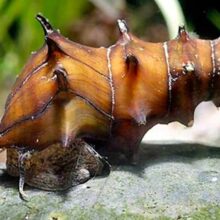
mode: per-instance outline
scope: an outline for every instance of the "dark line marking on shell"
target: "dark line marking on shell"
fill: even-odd
[[[23,85],[25,85],[28,80],[40,70],[48,64],[48,62],[46,61],[42,63],[35,68],[25,77],[23,81],[20,82],[20,83],[13,92],[14,93],[11,93],[6,102],[5,109],[6,111],[10,105],[9,104],[12,99],[17,92],[21,89]]]
[[[51,97],[49,101],[42,107],[40,111],[39,111],[33,115],[29,115],[23,118],[22,119],[22,120],[17,121],[13,123],[13,124],[6,128],[2,131],[0,133],[0,137],[4,135],[10,131],[13,127],[18,125],[24,122],[29,120],[33,120],[39,118],[42,114],[47,108],[51,103],[57,95],[59,92],[59,90],[58,90],[55,95]]]
[[[4,135],[10,131],[13,127],[18,125],[24,122],[29,120],[33,120],[39,118],[42,114],[47,108],[51,103],[60,91],[59,89],[54,96],[42,107],[40,111],[33,115],[29,115],[25,117],[20,120],[15,122],[11,125],[0,132],[0,137]],[[107,113],[101,109],[99,108],[89,100],[84,97],[83,96],[72,91],[69,91],[73,94],[81,98],[87,102],[91,106],[96,110],[102,114],[107,117],[111,120],[113,119],[112,116]]]
[[[75,57],[73,57],[73,56],[69,54],[64,51],[57,45],[57,46],[60,50],[61,51],[67,56],[84,65],[88,67],[99,74],[100,75],[109,81],[109,77],[102,73],[97,70],[88,64],[80,60]]]
[[[68,89],[69,92],[74,95],[79,97],[85,101],[96,110],[105,116],[112,120],[113,118],[112,116],[107,113],[103,110],[98,107],[94,104],[92,103],[93,102],[83,96],[77,93],[70,89]]]

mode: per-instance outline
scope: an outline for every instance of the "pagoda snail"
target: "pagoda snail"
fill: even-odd
[[[13,176],[15,166],[20,165],[20,192],[23,193],[23,188],[25,172],[23,159],[28,157],[30,151],[40,155],[34,159],[40,161],[43,152],[49,149],[49,154],[56,157],[58,153],[62,155],[62,151],[71,151],[72,156],[80,153],[80,149],[84,149],[84,159],[86,153],[107,165],[105,160],[89,147],[90,140],[101,141],[105,148],[112,151],[121,151],[131,158],[135,158],[138,152],[138,147],[145,133],[153,126],[158,123],[168,123],[172,121],[178,121],[186,125],[192,120],[195,107],[202,101],[211,100],[219,106],[220,90],[220,40],[205,40],[195,39],[189,36],[184,27],[180,27],[177,38],[163,43],[151,43],[142,41],[130,33],[124,20],[118,20],[118,26],[121,34],[119,40],[113,45],[107,48],[92,48],[75,43],[65,38],[57,31],[50,24],[42,15],[38,14],[37,19],[41,24],[45,33],[45,44],[37,53],[32,56],[15,83],[7,100],[4,113],[0,125],[0,147],[8,149],[8,170]],[[36,176],[40,176],[42,181],[46,175],[42,177],[40,169],[37,169],[34,176],[25,178],[28,183],[41,188],[54,189],[58,186],[50,186],[51,180],[46,182],[46,186],[40,186]],[[57,160],[57,167],[67,155],[65,154]],[[79,146],[76,151],[72,152],[72,145]],[[20,164],[13,159],[20,157]],[[25,168],[31,167],[31,161]],[[90,158],[84,164],[90,163]],[[69,178],[68,188],[71,184]],[[59,150],[54,146],[59,145]],[[73,159],[68,157],[67,161]]]

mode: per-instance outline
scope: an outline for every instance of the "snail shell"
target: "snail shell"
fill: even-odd
[[[22,149],[40,151],[53,148],[56,144],[63,147],[70,147],[78,140],[90,140],[101,141],[107,149],[114,151],[123,151],[131,158],[135,158],[138,152],[138,147],[144,134],[153,126],[158,123],[168,123],[172,121],[178,121],[187,125],[193,118],[193,114],[196,107],[202,101],[212,100],[219,106],[220,84],[220,39],[212,40],[203,40],[190,37],[184,27],[180,27],[177,38],[163,43],[156,43],[144,42],[130,33],[124,20],[118,20],[119,30],[121,34],[119,40],[113,45],[107,48],[94,48],[81,45],[68,40],[55,30],[43,16],[37,16],[45,32],[45,44],[37,53],[32,56],[14,85],[6,103],[5,112],[0,123],[0,147],[13,148],[9,151],[12,156],[8,160],[8,167],[16,156],[15,148]],[[41,152],[36,160],[41,160]],[[8,168],[9,173],[13,173],[12,169]],[[59,154],[64,153],[59,148]],[[56,157],[56,150],[53,155]]]

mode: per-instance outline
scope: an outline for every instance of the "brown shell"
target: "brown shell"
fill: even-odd
[[[186,31],[184,27],[180,27],[177,39],[162,43],[152,43],[141,41],[129,32],[123,19],[118,21],[119,28],[121,35],[118,41],[108,48],[94,48],[80,45],[65,38],[51,27],[49,23],[39,14],[37,18],[43,26],[45,33],[45,45],[31,58],[18,78],[6,103],[5,112],[0,125],[0,147],[9,147],[14,146],[22,148],[41,150],[52,144],[60,143],[64,146],[69,146],[78,138],[91,138],[97,140],[105,140],[107,148],[115,150],[119,149],[134,155],[140,142],[147,130],[157,123],[167,123],[171,121],[179,121],[185,124],[192,120],[195,107],[203,100],[213,100],[218,103],[220,91],[220,40],[202,40],[191,38]]]

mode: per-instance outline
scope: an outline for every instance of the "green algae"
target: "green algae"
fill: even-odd
[[[208,207],[204,207],[200,209],[193,213],[191,213],[180,218],[182,220],[219,220],[220,218],[220,206],[206,206]]]

